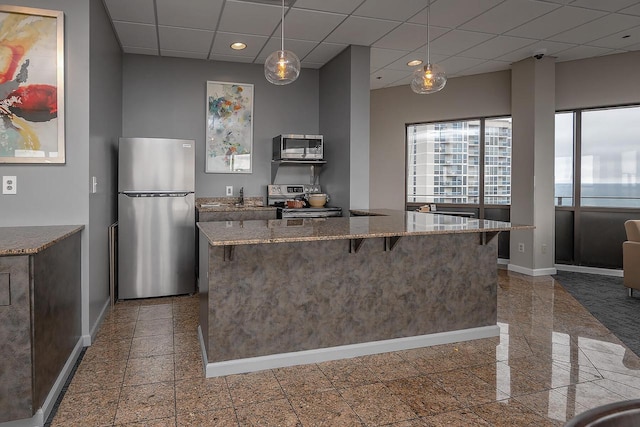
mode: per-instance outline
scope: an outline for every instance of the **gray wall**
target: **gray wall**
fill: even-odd
[[[370,86],[368,76],[370,72],[370,48],[361,46],[351,46],[351,104],[350,161],[350,209],[369,209],[369,157],[370,135]]]
[[[65,29],[65,136],[66,164],[60,165],[0,165],[0,175],[16,175],[18,195],[0,195],[0,226],[75,224],[88,226],[89,222],[89,93],[89,17],[90,11],[89,2],[73,0],[36,0],[18,1],[4,1],[6,4],[64,11]],[[85,229],[82,239],[82,289],[84,302],[89,289],[89,235]],[[83,334],[87,333],[89,329],[86,304],[83,308]]]
[[[294,83],[284,86],[271,85],[265,78],[262,65],[175,58],[166,58],[137,55],[123,55],[123,104],[122,109],[123,137],[159,137],[192,139],[196,141],[196,197],[224,196],[225,185],[233,185],[236,195],[240,187],[244,187],[246,196],[266,196],[266,186],[271,179],[272,137],[284,133],[318,133],[318,70],[304,68]],[[205,174],[205,112],[206,84],[207,80],[247,83],[254,84],[254,109],[253,172],[249,174]],[[308,172],[304,167],[304,183],[308,182]]]
[[[116,184],[117,140],[122,128],[122,54],[101,0],[91,0],[90,11],[90,89],[89,160],[89,177],[95,176],[98,182],[97,192],[89,196],[89,290],[84,306],[88,306],[88,323],[93,328],[105,304],[109,299],[109,278],[108,239],[107,228],[117,219],[116,204]]]
[[[370,208],[405,209],[405,125],[409,123],[488,116],[509,115],[511,110],[510,71],[503,71],[450,79],[444,89],[440,92],[428,95],[418,95],[412,92],[408,85],[371,91],[370,174]]]

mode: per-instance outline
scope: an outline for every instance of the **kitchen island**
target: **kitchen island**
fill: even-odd
[[[200,230],[200,333],[207,377],[231,374],[481,338],[498,335],[497,318],[497,232],[530,227],[501,222],[415,212],[375,210],[356,212],[361,216],[318,219],[288,219],[197,223]]]

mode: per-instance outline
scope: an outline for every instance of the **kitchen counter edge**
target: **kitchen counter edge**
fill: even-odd
[[[28,255],[38,253],[52,246],[58,242],[84,229],[84,225],[54,225],[52,226],[28,226],[0,227],[0,256],[15,255]]]

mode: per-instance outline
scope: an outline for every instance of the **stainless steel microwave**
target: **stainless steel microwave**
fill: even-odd
[[[273,160],[323,160],[324,156],[323,135],[283,134],[273,138]]]

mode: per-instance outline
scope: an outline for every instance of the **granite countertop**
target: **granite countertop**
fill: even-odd
[[[244,202],[242,206],[237,206],[240,200],[239,197],[218,197],[200,198],[196,199],[196,209],[200,212],[221,212],[244,211],[271,211],[277,208],[270,206],[264,206],[264,198],[259,196],[250,196],[244,198]]]
[[[454,216],[389,210],[359,210],[360,214],[373,214],[368,216],[296,219],[238,221],[218,222],[202,222],[197,225],[212,246],[256,244],[313,241],[421,235],[465,233],[496,232],[523,229],[533,229],[533,226],[510,224],[512,223]]]
[[[0,256],[13,255],[35,254],[44,250],[67,237],[82,230],[84,225],[60,225],[58,226],[30,226],[0,227]]]

